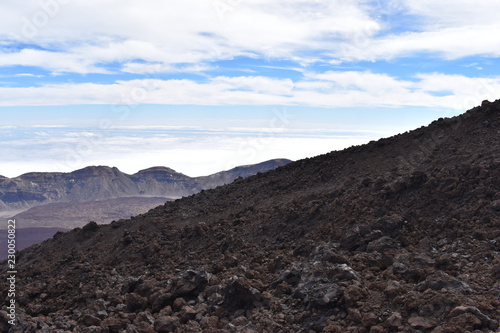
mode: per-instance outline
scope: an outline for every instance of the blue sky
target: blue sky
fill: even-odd
[[[493,14],[500,11],[498,0],[423,0],[417,1],[397,0],[287,0],[208,0],[173,1],[157,0],[136,1],[122,0],[4,0],[0,5],[0,175],[12,177],[28,171],[69,171],[88,165],[110,165],[130,173],[155,165],[165,165],[190,175],[204,175],[238,165],[255,163],[272,158],[300,159],[402,132],[427,124],[436,118],[456,115],[486,100],[500,97],[500,23]]]

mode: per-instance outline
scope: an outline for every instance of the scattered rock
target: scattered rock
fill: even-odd
[[[126,320],[121,319],[113,317],[109,317],[109,318],[104,319],[101,324],[101,327],[106,329],[111,333],[118,333],[120,330],[125,329],[128,323]]]
[[[155,332],[162,333],[170,333],[175,331],[177,327],[179,327],[180,323],[179,319],[177,317],[169,316],[164,316],[157,318],[154,323],[154,328]]]
[[[378,324],[380,320],[379,321],[379,317],[374,313],[367,313],[363,315],[362,316],[362,323],[364,327],[369,328],[374,326]]]
[[[457,306],[459,307],[455,307],[450,313],[448,317],[453,318],[466,313],[469,313],[473,315],[479,319],[481,323],[482,327],[493,330],[496,330],[499,326],[499,324],[497,320],[493,320],[487,316],[482,313],[478,308],[469,306]]]
[[[294,268],[293,269],[284,271],[285,272],[281,273],[279,277],[273,281],[272,286],[275,287],[282,283],[282,282],[286,282],[288,284],[293,287],[297,286],[301,279],[301,272]]]
[[[97,317],[90,315],[86,314],[82,319],[82,324],[86,326],[100,326],[101,324],[101,319],[100,319]]]
[[[380,252],[382,253],[392,249],[396,249],[400,247],[400,243],[396,241],[390,237],[386,236],[384,236],[380,238],[369,243],[368,243],[367,247],[367,251],[370,252]]]
[[[224,299],[224,305],[229,311],[233,312],[239,309],[250,309],[261,305],[261,293],[256,289],[250,286],[246,280],[246,279],[238,277],[233,277],[229,282],[228,286],[226,287]]]
[[[423,329],[427,330],[436,327],[437,323],[432,320],[422,317],[419,316],[415,317],[411,317],[408,321],[408,322],[412,328],[419,329]]]
[[[389,316],[385,322],[386,326],[387,326],[391,329],[396,330],[401,330],[403,326],[403,318],[399,312],[394,312],[393,314]]]

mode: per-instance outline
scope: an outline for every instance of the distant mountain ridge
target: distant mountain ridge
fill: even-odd
[[[208,176],[200,177],[190,177],[167,167],[154,167],[143,170],[131,175],[121,172],[117,167],[99,166],[91,166],[68,173],[34,172],[24,174],[14,178],[0,177],[0,212],[10,210],[25,210],[29,208],[50,203],[71,202],[85,202],[105,200],[127,197],[153,197],[176,198],[196,193],[200,191],[229,183],[240,176],[244,178],[259,172],[264,172],[292,162],[286,159],[275,159],[258,164],[238,167]]]

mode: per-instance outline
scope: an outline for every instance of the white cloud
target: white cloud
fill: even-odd
[[[62,125],[40,125],[36,124],[38,125],[31,125],[26,127],[33,128],[63,128],[66,126]]]
[[[447,75],[436,73],[431,74],[420,74],[416,76],[420,81],[415,85],[418,89],[436,93],[446,93],[450,95],[446,98],[450,101],[450,106],[457,109],[466,110],[478,105],[484,100],[495,101],[500,95],[500,77],[471,78],[460,75]]]
[[[15,74],[15,76],[22,77],[32,77],[41,78],[45,76],[43,75],[37,75],[30,73],[22,73],[18,74]]]
[[[372,73],[368,71],[329,71],[327,72],[318,74],[314,73],[307,73],[306,76],[314,80],[322,82],[330,82],[332,85],[332,90],[357,90],[384,93],[389,90],[392,91],[397,90],[401,92],[412,84],[407,81],[402,81],[390,76],[387,74],[382,74]]]
[[[378,29],[373,29],[368,25],[362,30],[332,50],[331,57],[338,57],[344,61],[366,60],[370,61],[385,60],[409,56],[415,56],[423,53],[446,59],[455,59],[470,56],[500,56],[500,40],[496,32],[500,29],[500,22],[491,14],[500,11],[500,2],[493,0],[481,0],[477,1],[463,0],[450,0],[438,1],[430,0],[414,1],[406,0],[394,6],[390,5],[384,10],[380,9],[385,15],[385,23],[384,28],[390,29],[393,25],[404,24],[407,30],[385,31]],[[411,17],[410,22],[400,21],[403,15]],[[393,4],[394,0],[388,3]]]
[[[304,67],[316,62],[335,65],[342,61],[393,59],[425,52],[451,59],[473,55],[500,56],[500,40],[497,35],[500,25],[493,14],[500,10],[500,2],[495,0],[387,1],[381,5],[380,1],[300,0],[211,1],[193,0],[188,2],[153,0],[139,2],[118,0],[93,1],[73,0],[18,1],[8,0],[0,4],[0,40],[0,66],[36,66],[55,73],[112,73],[118,70],[129,73],[142,74],[180,71],[177,65],[183,64],[181,71],[206,71],[212,69],[210,62],[244,55],[266,59],[290,59]],[[391,31],[391,22],[395,24],[405,15],[413,18],[411,31]],[[19,42],[37,44],[45,49],[27,48],[18,51],[15,47]],[[122,64],[121,69],[106,67],[115,63]],[[9,42],[15,49],[9,50]]]
[[[291,95],[294,87],[294,82],[290,79],[276,79],[259,76],[247,76],[243,77],[217,77],[212,80],[212,83],[220,88],[221,90],[230,91],[238,90],[249,91],[256,93],[263,93],[273,95]]]
[[[349,57],[354,59],[377,60],[415,55],[421,53],[438,54],[447,59],[455,59],[464,57],[477,55],[492,56],[500,56],[500,40],[496,31],[500,30],[500,23],[495,23],[494,25],[453,27],[421,32],[406,33],[369,41],[366,45],[358,48],[354,47],[350,49]]]
[[[480,0],[476,1],[466,0],[442,0],[438,1],[430,0],[421,0],[417,1],[405,0],[404,2],[411,13],[422,16],[429,27],[448,27],[452,26],[457,27],[462,27],[465,25],[476,25],[495,24],[499,21],[495,16],[490,13],[495,13],[500,11],[500,2],[493,0]]]
[[[20,42],[37,43],[47,50],[27,49],[0,53],[0,66],[13,65],[39,66],[55,72],[98,73],[106,72],[100,64],[107,62],[125,62],[132,63],[135,59],[162,64],[163,68],[168,70],[172,64],[185,63],[198,64],[207,61],[226,59],[245,54],[269,57],[296,57],[295,51],[329,48],[338,40],[355,33],[367,25],[377,25],[362,8],[358,6],[358,1],[347,3],[339,0],[331,1],[312,1],[290,0],[285,3],[278,1],[206,1],[198,0],[187,2],[151,0],[141,2],[110,0],[97,2],[76,0],[50,7],[37,5],[36,1],[27,0],[22,3],[10,1],[0,5],[0,31],[4,31],[4,37],[15,43]],[[220,10],[219,2],[226,4],[225,10]],[[60,0],[47,0],[46,3],[58,3]]]
[[[257,105],[300,105],[330,107],[361,106],[407,106],[447,107],[468,104],[460,101],[460,93],[477,99],[497,92],[498,77],[479,79],[436,74],[419,75],[413,80],[403,80],[394,76],[366,71],[330,71],[315,74],[309,66],[315,63],[339,65],[341,61],[390,59],[423,53],[436,54],[447,59],[476,55],[500,56],[500,40],[497,36],[500,26],[494,16],[500,6],[497,0],[391,1],[386,2],[359,0],[352,1],[300,0],[209,1],[195,0],[188,2],[153,0],[139,2],[128,0],[47,0],[40,2],[34,0],[18,1],[8,0],[0,4],[0,32],[0,66],[34,66],[49,70],[55,81],[61,73],[87,73],[114,74],[118,72],[142,75],[142,79],[117,81],[113,84],[91,83],[56,83],[30,87],[0,87],[0,106],[91,104],[132,104]],[[209,75],[215,60],[231,59],[242,55],[268,61],[271,68],[276,58],[295,62],[292,69],[303,74],[303,79],[271,78],[256,74],[252,76]],[[391,30],[391,20],[398,24],[399,14],[414,17],[417,28],[412,31]],[[159,73],[189,73],[203,74],[202,79],[160,79]],[[474,91],[482,88],[482,80],[493,80],[487,85],[488,93]],[[437,82],[454,89],[436,90]],[[456,82],[462,82],[466,85],[459,90]]]
[[[273,132],[262,132],[257,135],[237,132],[222,135],[201,131],[195,136],[185,137],[163,132],[142,132],[133,131],[116,134],[111,132],[95,133],[83,133],[92,135],[67,135],[63,132],[52,132],[46,137],[31,137],[16,141],[15,148],[2,142],[2,155],[9,154],[9,159],[0,167],[0,175],[14,177],[26,172],[39,171],[59,171],[68,172],[90,165],[101,165],[116,166],[124,172],[134,173],[141,169],[161,165],[170,167],[180,172],[193,176],[207,175],[237,166],[256,163],[275,158],[284,158],[297,159],[314,156],[337,149],[341,149],[356,144],[361,144],[382,136],[382,133],[362,134],[358,136],[337,134],[314,137],[305,137],[301,134],[291,133],[284,135]]]
[[[0,88],[0,95],[5,96],[0,102],[0,106],[94,104],[126,105],[145,104],[194,105],[294,105],[322,107],[390,107],[413,106],[452,108],[463,110],[480,103],[484,99],[494,100],[500,93],[500,77],[472,78],[460,75],[448,75],[436,73],[416,75],[414,80],[404,80],[385,74],[374,73],[367,71],[331,71],[324,73],[306,72],[304,79],[294,81],[290,79],[276,79],[260,76],[216,77],[201,83],[187,79],[179,80],[140,79],[127,81],[119,81],[113,84],[56,84],[26,88]]]
[[[81,55],[61,52],[53,52],[41,50],[28,49],[24,49],[18,52],[9,52],[0,54],[0,66],[31,66],[43,68],[50,71],[65,72],[82,73],[82,74],[91,72],[96,73],[110,73],[106,69],[97,67],[96,64],[95,59],[87,58],[82,54]]]

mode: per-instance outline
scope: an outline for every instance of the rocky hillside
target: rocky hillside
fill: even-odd
[[[17,254],[17,326],[6,324],[7,312],[0,312],[0,330],[12,332],[191,332],[322,332],[417,333],[497,332],[500,312],[500,101],[486,102],[458,117],[437,120],[428,126],[389,138],[289,164],[281,168],[165,204],[137,217],[101,226],[93,223],[67,233],[59,233],[54,238]],[[0,291],[6,296],[6,287],[2,284]]]
[[[176,198],[196,193],[202,190],[215,187],[229,183],[239,177],[244,177],[285,165],[292,161],[284,159],[277,159],[258,164],[235,168],[206,177],[190,177],[165,167],[155,167],[140,171],[132,175],[125,174],[115,167],[99,166],[92,166],[69,173],[28,173],[15,178],[0,177],[0,212],[6,210],[26,209],[30,207],[57,202],[84,202],[104,200],[125,197],[153,197]]]

